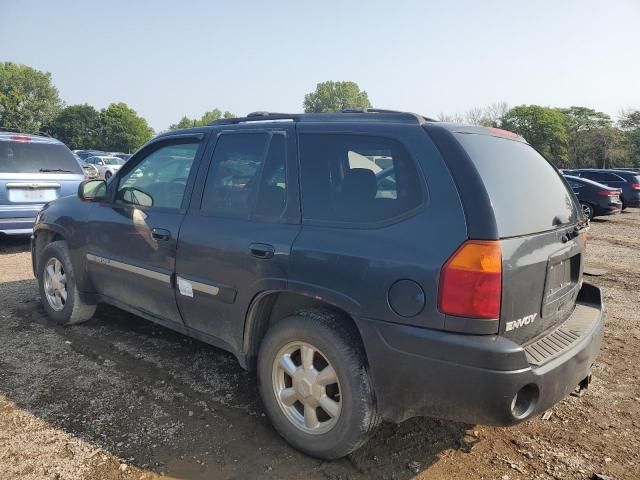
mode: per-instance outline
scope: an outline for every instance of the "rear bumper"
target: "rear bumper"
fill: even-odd
[[[503,337],[492,335],[465,335],[399,325],[363,319],[357,321],[362,335],[368,357],[380,414],[387,420],[398,422],[414,416],[426,415],[475,424],[507,425],[517,423],[547,409],[568,395],[584,380],[590,376],[591,368],[599,351],[604,329],[603,308],[599,288],[585,283],[579,294],[577,308],[567,321],[581,324],[585,328],[568,347],[556,352],[538,366],[532,364],[525,348]]]
[[[35,221],[35,217],[28,217],[26,218],[0,218],[0,234],[11,235],[31,234]]]
[[[640,192],[638,191],[633,191],[629,194],[624,194],[622,199],[626,207],[633,207],[637,208],[640,207]]]
[[[620,205],[598,206],[595,209],[595,216],[601,216],[612,215],[616,214],[621,213],[622,209],[622,204],[618,204]]]

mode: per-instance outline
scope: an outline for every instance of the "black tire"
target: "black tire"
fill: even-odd
[[[266,411],[276,429],[288,443],[297,449],[313,457],[324,459],[333,459],[343,457],[363,445],[368,439],[379,422],[372,385],[362,344],[358,334],[348,318],[336,313],[322,310],[314,310],[301,312],[282,320],[269,329],[261,344],[258,359],[258,381],[260,394]],[[293,342],[304,342],[316,347],[334,369],[339,385],[340,412],[330,430],[323,433],[312,434],[301,430],[285,413],[278,402],[274,388],[274,363],[279,352]]]
[[[49,318],[57,323],[61,325],[69,325],[81,323],[91,319],[96,309],[96,305],[90,305],[83,302],[79,295],[76,284],[75,277],[67,245],[65,241],[55,241],[46,246],[38,259],[38,277],[41,302]],[[57,259],[61,264],[66,280],[66,298],[63,306],[60,310],[56,310],[48,300],[45,290],[45,270],[50,259]]]
[[[106,181],[107,181],[112,177],[112,173],[110,171],[106,171],[104,176],[105,180]]]
[[[580,202],[581,207],[583,211],[583,214],[588,218],[586,219],[591,220],[595,217],[595,212],[594,207],[590,204],[586,202]]]

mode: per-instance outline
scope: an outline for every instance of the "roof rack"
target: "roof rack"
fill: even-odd
[[[213,121],[208,125],[224,125],[248,122],[290,120],[296,122],[305,120],[312,121],[335,119],[339,120],[342,115],[349,114],[366,114],[370,113],[377,114],[392,114],[401,119],[413,121],[422,124],[428,121],[436,121],[436,120],[413,113],[400,111],[372,108],[350,108],[337,112],[296,114],[261,111],[253,112],[244,117],[232,118],[226,118]]]
[[[278,113],[262,111],[258,111],[247,114],[245,117],[227,118],[219,119],[211,122],[209,125],[217,125],[234,124],[252,121],[263,121],[286,120],[290,120],[297,121],[301,114],[296,114]]]
[[[4,132],[26,134],[46,137],[51,138],[51,136],[45,132],[35,131],[31,131],[20,129],[5,127],[0,126],[0,133]]]

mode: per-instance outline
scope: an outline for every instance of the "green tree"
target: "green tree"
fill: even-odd
[[[49,126],[45,128],[48,133],[65,143],[70,149],[93,149],[98,142],[101,130],[101,121],[100,114],[94,107],[87,104],[73,105],[65,107]]]
[[[184,128],[188,128],[201,126],[205,126],[214,121],[223,118],[235,118],[236,115],[228,111],[223,112],[217,108],[213,109],[213,110],[206,112],[198,119],[191,119],[186,116],[183,116],[178,123],[170,125],[169,129],[172,130]]]
[[[0,63],[0,126],[30,131],[36,131],[51,122],[60,110],[62,106],[57,89],[52,83],[50,73],[39,71],[27,66],[8,62]]]
[[[612,127],[611,118],[606,114],[587,107],[572,106],[568,108],[557,109],[560,113],[564,115],[569,159],[569,165],[573,167],[587,167],[591,166],[601,168],[612,163],[609,155],[616,140],[616,132]]]
[[[625,165],[640,167],[640,110],[622,111],[618,123],[621,129],[621,147],[627,155]]]
[[[141,117],[132,109],[124,103],[112,103],[107,108],[102,110],[100,114],[100,121],[101,125],[100,136],[98,143],[98,148],[108,151],[120,151],[129,153],[134,151],[150,139],[154,133],[147,123],[145,119]]]
[[[515,132],[521,135],[535,148],[558,167],[567,167],[569,162],[567,146],[566,117],[556,109],[534,105],[522,105],[513,108],[507,112],[502,121],[502,128]]]
[[[306,113],[338,112],[348,108],[370,108],[371,104],[366,91],[360,90],[359,86],[354,82],[350,81],[328,81],[317,84],[315,91],[305,95],[303,106]]]

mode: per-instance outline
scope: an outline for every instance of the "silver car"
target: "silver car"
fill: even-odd
[[[108,180],[125,164],[125,160],[114,156],[91,156],[84,161],[85,165],[90,165],[96,168],[97,172],[95,178]]]

